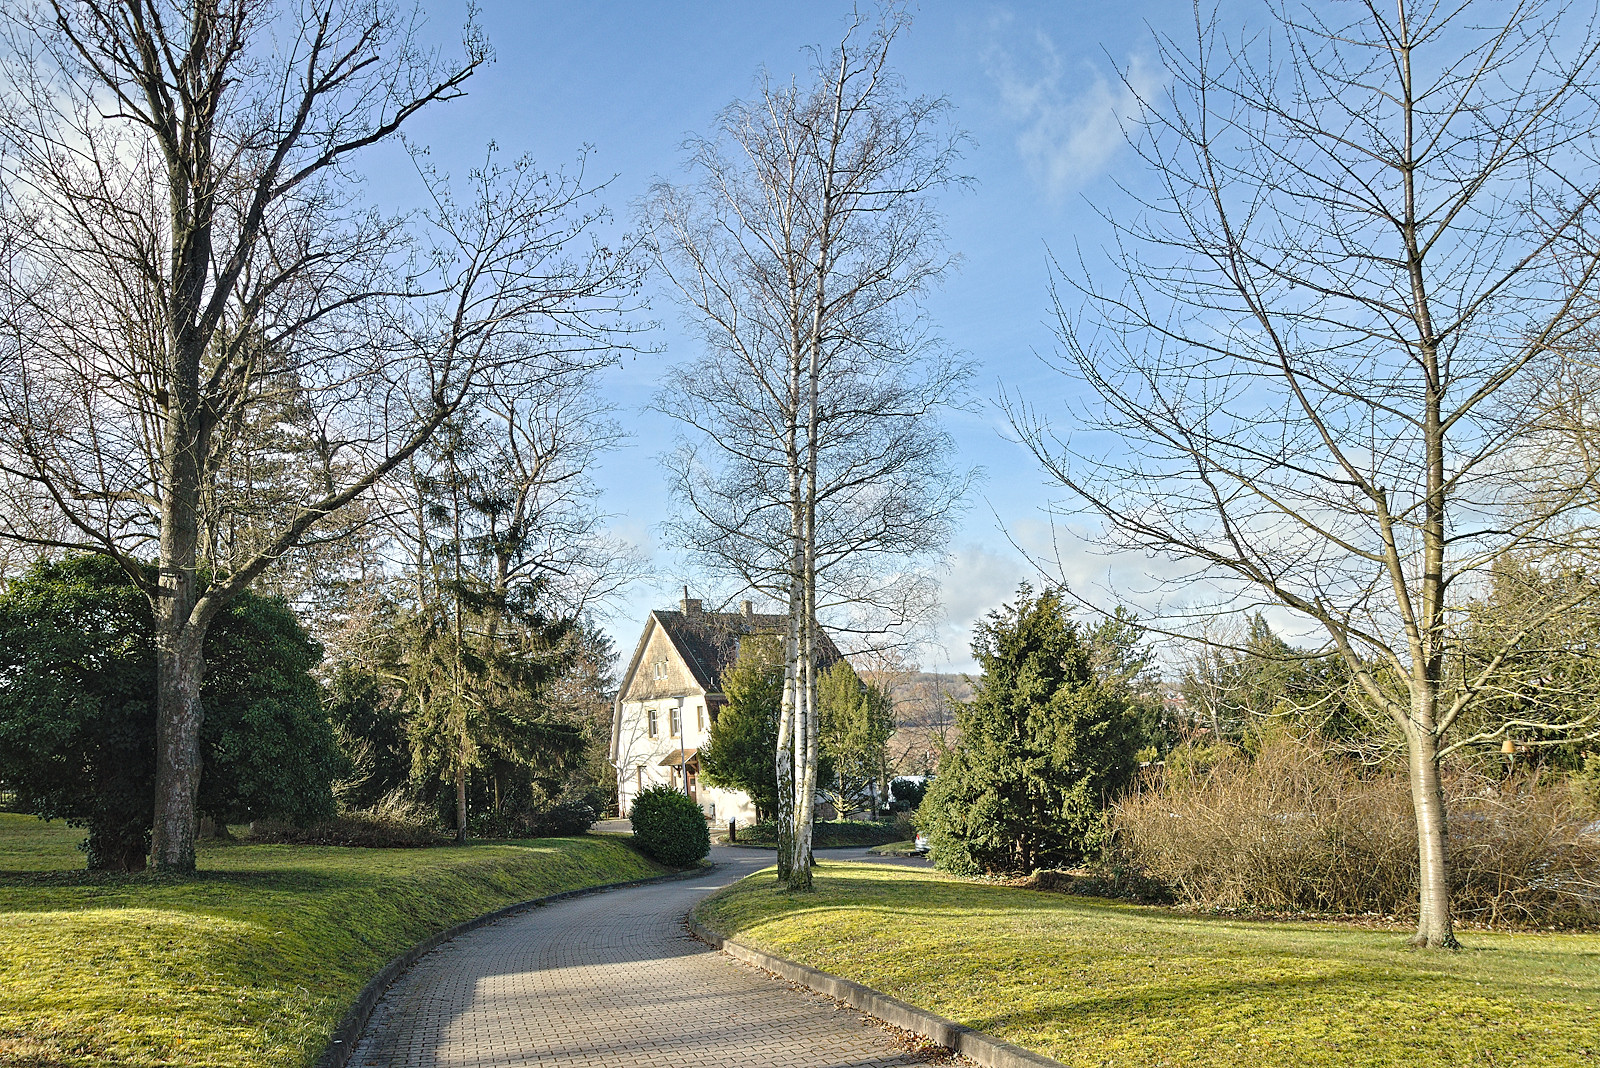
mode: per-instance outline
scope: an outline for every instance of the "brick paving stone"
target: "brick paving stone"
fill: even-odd
[[[703,878],[645,886],[572,899],[519,914],[452,939],[421,959],[391,987],[376,1009],[350,1060],[355,1068],[497,1068],[501,1066],[693,1068],[886,1068],[927,1063],[895,1043],[888,1032],[855,1012],[719,954],[690,936],[681,922],[694,900],[772,862],[771,853],[716,848],[717,871]]]

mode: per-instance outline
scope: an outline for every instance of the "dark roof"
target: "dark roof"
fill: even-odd
[[[653,613],[694,674],[697,682],[707,693],[721,692],[720,675],[736,661],[738,638],[750,634],[784,635],[787,629],[787,615],[775,614],[694,611],[658,610]],[[841,660],[842,656],[827,633],[818,627],[818,661],[820,666],[827,667]]]

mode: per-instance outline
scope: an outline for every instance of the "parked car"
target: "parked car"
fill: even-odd
[[[914,849],[920,853],[927,853],[930,849],[930,841],[924,833],[918,832],[915,837],[914,844]]]

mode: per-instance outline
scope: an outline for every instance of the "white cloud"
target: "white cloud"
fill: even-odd
[[[938,671],[975,672],[978,668],[969,653],[974,625],[991,611],[1013,599],[1018,583],[1031,577],[1033,570],[1017,554],[1009,550],[997,552],[981,544],[969,543],[959,546],[950,556],[950,569],[942,584],[943,617],[938,633],[939,649],[934,649],[924,669]]]
[[[1119,74],[1111,76],[1087,62],[1067,66],[1049,34],[1037,29],[1022,50],[997,41],[984,54],[985,63],[1007,117],[1021,128],[1015,140],[1018,152],[1033,179],[1051,199],[1059,199],[1103,173],[1124,143],[1124,124],[1138,120],[1164,78],[1144,57],[1134,55]]]

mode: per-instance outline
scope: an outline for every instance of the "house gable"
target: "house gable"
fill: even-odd
[[[667,630],[661,625],[656,612],[652,613],[639,647],[619,693],[620,701],[648,701],[662,698],[706,694],[706,688],[697,677]]]
[[[743,636],[755,634],[783,635],[787,628],[787,616],[752,612],[748,601],[739,612],[705,612],[698,601],[685,597],[681,611],[652,610],[620,684],[614,706],[610,752],[613,765],[622,759],[629,744],[623,734],[638,735],[643,728],[640,724],[625,724],[624,719],[647,715],[646,704],[700,697],[704,700],[696,704],[715,718],[717,708],[722,704],[721,675],[736,662]],[[826,631],[818,631],[818,663],[825,668],[843,659]]]
[[[697,799],[709,818],[749,820],[757,816],[749,797],[741,791],[698,784],[698,748],[705,743],[723,700],[721,682],[724,671],[737,662],[743,638],[754,634],[783,636],[787,627],[787,616],[754,613],[746,601],[739,612],[707,612],[686,594],[681,611],[659,610],[651,612],[619,685],[613,713],[610,760],[617,773],[619,810],[628,813],[633,799],[650,786],[673,784]],[[819,633],[818,660],[824,668],[842,659],[827,633]]]

